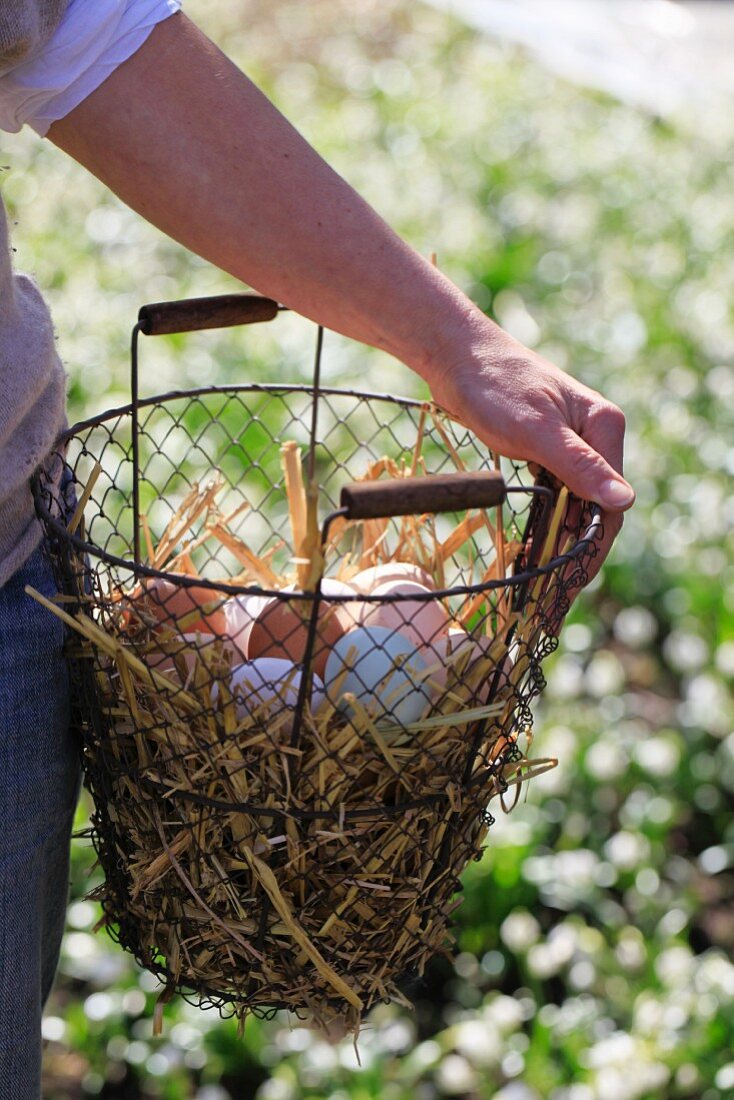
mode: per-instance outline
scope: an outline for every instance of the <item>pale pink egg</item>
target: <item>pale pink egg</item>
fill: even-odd
[[[417,583],[431,590],[435,588],[434,580],[426,569],[414,563],[395,561],[374,566],[363,570],[350,580],[350,584],[360,593],[369,594],[379,585],[392,581],[404,581]]]
[[[449,669],[454,666],[461,680],[471,681],[474,687],[475,697],[473,705],[480,706],[489,702],[490,692],[495,681],[496,665],[489,666],[483,681],[477,681],[476,666],[480,660],[485,662],[494,639],[480,636],[476,637],[457,627],[452,626],[446,636],[438,638],[432,645],[422,652],[428,661],[430,670],[429,685],[439,695],[445,691],[448,680]],[[503,685],[507,670],[504,666],[502,676],[497,683],[498,688]],[[464,656],[468,647],[470,651],[469,657]]]
[[[378,626],[399,632],[412,640],[418,650],[431,645],[448,630],[449,615],[446,606],[437,598],[425,599],[407,599],[361,604],[358,623],[363,626]],[[377,597],[412,596],[430,595],[431,590],[423,585],[408,581],[393,580],[376,586],[369,595]]]
[[[430,688],[440,694],[444,691],[447,683],[449,669],[454,662],[452,659],[460,649],[473,645],[471,637],[464,629],[451,625],[447,634],[439,636],[428,646],[424,648],[423,654],[428,663],[430,671]]]

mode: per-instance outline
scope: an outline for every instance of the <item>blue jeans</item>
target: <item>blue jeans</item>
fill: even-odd
[[[37,1100],[41,1095],[41,1018],[58,963],[68,897],[70,834],[80,787],[80,762],[78,744],[69,726],[69,681],[67,665],[62,649],[67,631],[60,620],[23,592],[27,583],[49,598],[57,591],[46,550],[43,543],[0,591],[0,1094],[4,1100]]]

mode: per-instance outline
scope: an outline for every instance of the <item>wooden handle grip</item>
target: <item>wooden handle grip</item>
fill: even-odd
[[[147,304],[139,309],[138,322],[144,335],[158,335],[232,326],[273,320],[278,312],[278,304],[273,300],[258,295],[242,293]]]
[[[340,506],[348,509],[347,518],[359,520],[414,514],[432,513],[491,507],[501,504],[506,499],[506,487],[501,473],[497,471],[482,471],[380,481],[353,483],[342,488]]]

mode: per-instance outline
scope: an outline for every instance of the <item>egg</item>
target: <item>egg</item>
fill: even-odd
[[[252,660],[264,657],[287,659],[296,663],[302,662],[305,655],[312,601],[269,597],[258,607],[247,635],[247,659]],[[323,678],[329,653],[338,640],[354,625],[354,614],[351,605],[330,603],[328,597],[357,595],[352,587],[335,579],[324,578],[321,589],[324,598],[320,604],[316,643],[314,648],[313,669],[318,676]],[[283,592],[295,592],[295,586],[290,586]]]
[[[253,594],[241,594],[227,599],[223,606],[226,625],[226,632],[233,645],[243,658],[247,658],[248,642],[252,625],[272,597]]]
[[[354,708],[344,695],[353,694],[365,708],[373,720],[407,725],[418,720],[431,699],[430,689],[422,683],[421,675],[427,668],[426,660],[417,652],[411,639],[384,626],[355,627],[338,640],[328,658],[324,677],[326,694],[338,709],[348,716],[354,716]]]
[[[395,561],[374,566],[363,570],[350,580],[350,584],[359,592],[366,594],[371,593],[377,586],[393,580],[414,582],[431,589],[436,588],[433,579],[427,570],[414,563]]]
[[[142,597],[146,607],[159,622],[176,628],[182,620],[198,610],[199,616],[184,623],[185,632],[199,632],[220,635],[226,633],[226,620],[223,608],[225,598],[220,591],[199,586],[183,586],[161,578],[145,578],[142,583]],[[213,605],[205,614],[201,608],[208,604]]]
[[[399,632],[413,641],[415,647],[419,649],[430,645],[448,630],[449,615],[446,606],[437,598],[424,599],[407,599],[390,602],[361,603],[359,614],[359,626],[380,627]],[[371,596],[388,598],[395,596],[429,596],[432,591],[423,585],[408,581],[391,580],[377,586],[371,592]]]
[[[438,637],[421,651],[422,655],[427,661],[430,671],[429,684],[436,695],[441,694],[446,686],[449,669],[454,662],[450,658],[455,656],[458,650],[471,643],[470,635],[462,628],[450,626],[447,634]]]
[[[235,700],[237,721],[241,720],[254,711],[264,708],[272,718],[277,719],[284,709],[295,711],[297,704],[302,673],[290,660],[276,658],[262,658],[237,665],[232,669],[230,689]],[[313,675],[310,705],[313,714],[324,700],[324,685],[320,678]],[[220,689],[216,683],[212,690],[212,702],[216,703]]]
[[[512,666],[512,661],[505,654],[499,667],[496,660],[489,665],[486,660],[494,640],[493,638],[480,638],[474,640],[474,645],[485,659],[484,666],[487,670],[483,680],[478,681],[475,666],[475,659],[471,660],[466,671],[475,687],[478,705],[489,703],[509,682],[509,676]]]
[[[492,639],[474,637],[461,628],[452,626],[446,636],[438,638],[422,654],[427,660],[431,670],[429,680],[435,698],[439,697],[446,688],[450,667],[461,669],[458,679],[472,678],[472,670],[478,661],[487,655]],[[488,702],[490,689],[493,681],[494,672],[491,670],[485,681],[476,689],[474,705],[483,705]],[[470,651],[468,657],[463,655],[468,647]]]
[[[187,680],[190,675],[198,659],[208,663],[220,657],[225,659],[233,653],[233,647],[224,640],[212,634],[203,634],[199,632],[188,632],[171,638],[169,651],[152,650],[143,657],[148,666],[167,676],[180,676],[178,669],[182,658]]]

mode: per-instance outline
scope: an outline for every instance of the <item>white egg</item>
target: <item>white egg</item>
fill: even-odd
[[[321,586],[322,593],[328,598],[349,595],[357,597],[362,593],[350,583],[340,581],[335,578],[323,578]],[[359,605],[352,602],[345,601],[333,604],[343,624],[349,629],[356,625]]]
[[[270,597],[253,594],[241,594],[227,599],[223,606],[226,625],[226,631],[234,646],[243,657],[247,657],[247,648],[249,636],[253,624],[268,601]]]
[[[431,592],[426,586],[408,581],[392,580],[379,585],[372,590],[371,595],[384,598],[381,602],[361,604],[359,615],[359,626],[383,627],[393,631],[398,631],[413,641],[416,648],[429,646],[445,633],[448,627],[449,615],[446,607],[439,598],[390,600],[390,597],[430,596]]]
[[[356,588],[351,584],[335,578],[323,577],[321,583],[321,594],[328,597],[341,596],[352,596],[356,594]]]
[[[234,666],[229,686],[235,700],[237,720],[241,720],[248,714],[258,710],[276,719],[284,709],[295,711],[301,680],[301,671],[290,661],[278,658],[261,658]],[[314,674],[310,701],[311,713],[315,712],[324,700],[324,685],[320,678]],[[212,702],[216,703],[218,696],[218,684],[212,688]]]
[[[350,580],[350,584],[358,591],[365,594],[371,593],[377,586],[393,580],[414,582],[431,589],[436,588],[433,579],[428,571],[419,565],[412,563],[395,561],[374,566],[363,570]]]
[[[325,677],[326,694],[338,709],[350,717],[354,715],[354,708],[344,696],[350,694],[355,696],[375,721],[406,725],[418,721],[431,699],[430,690],[423,684],[421,676],[428,666],[409,638],[385,627],[357,627],[343,636],[335,645],[327,661]]]

